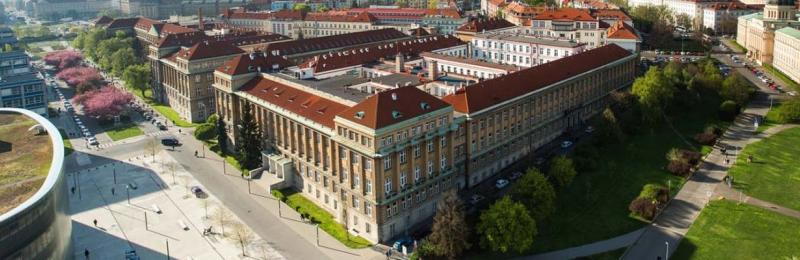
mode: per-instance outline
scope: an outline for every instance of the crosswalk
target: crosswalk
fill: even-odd
[[[100,149],[103,149],[112,147],[116,145],[133,142],[137,141],[143,137],[134,137],[132,138],[125,139],[114,142],[112,142],[102,143],[97,146],[96,147]],[[151,137],[155,137],[160,136],[167,135],[170,133],[166,131],[153,131],[151,132],[145,132],[144,136]]]

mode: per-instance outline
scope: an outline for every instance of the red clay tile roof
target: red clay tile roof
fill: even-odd
[[[592,10],[592,15],[597,18],[600,19],[613,19],[618,20],[629,21],[633,20],[623,11],[618,9],[594,9],[596,10]]]
[[[381,20],[395,18],[402,18],[414,20],[420,20],[426,16],[441,16],[451,18],[461,18],[461,14],[454,8],[434,9],[436,10],[417,8],[353,8],[345,11],[349,14],[352,15],[366,12],[374,16],[376,19]]]
[[[623,20],[618,20],[615,24],[608,28],[607,33],[607,39],[626,39],[639,40],[639,38],[635,31],[635,29],[631,27],[627,24],[622,21]]]
[[[604,46],[526,69],[510,74],[471,85],[457,91],[453,94],[443,97],[443,101],[452,105],[456,111],[469,114],[477,112],[494,105],[545,87],[588,71],[605,65],[614,61],[629,57],[631,53],[615,44],[610,44]]]
[[[420,38],[400,41],[392,43],[383,43],[364,47],[347,49],[343,51],[334,52],[313,56],[298,66],[302,68],[313,68],[316,73],[328,71],[375,62],[382,58],[391,58],[400,53],[409,56],[416,56],[423,52],[428,52],[460,45],[467,44],[457,38],[447,35],[429,36]]]
[[[188,33],[198,31],[198,30],[170,23],[166,23],[162,27],[158,29],[159,35],[164,36],[164,33],[165,34]]]
[[[492,18],[486,19],[481,18],[477,19],[474,19],[466,23],[458,28],[457,31],[468,32],[474,32],[476,33],[486,31],[511,27],[515,26],[514,24],[504,19],[500,18]]]
[[[223,14],[226,18],[231,19],[244,19],[263,20],[267,20],[271,18],[273,14],[266,12],[231,12],[228,14]]]
[[[417,28],[411,29],[409,33],[410,35],[418,37],[431,35],[430,34],[428,31],[421,27],[419,27]]]
[[[533,20],[551,20],[574,21],[595,21],[596,19],[590,14],[588,9],[566,8],[560,8],[562,9],[551,10],[547,10],[535,16]]]
[[[112,22],[114,19],[104,15],[99,18],[95,20],[94,25],[97,26],[101,26],[106,25]]]
[[[336,115],[350,107],[345,105],[313,94],[294,87],[289,86],[261,77],[256,77],[248,82],[238,90],[259,98],[264,101],[280,107],[300,116],[306,118],[334,130],[335,126],[334,119]]]
[[[203,40],[207,38],[204,33],[199,31],[195,31],[193,32],[169,34],[162,36],[159,41],[156,45],[159,48],[179,46],[190,46]]]
[[[235,46],[239,46],[256,44],[263,43],[286,40],[290,40],[291,38],[280,34],[270,33],[262,33],[254,31],[234,31],[230,33],[225,35],[217,35],[207,37],[214,39],[218,41],[222,41],[230,43]]]
[[[284,10],[286,9],[272,13],[272,17],[276,20],[297,20],[295,21],[303,20],[306,15],[306,11],[290,10]]]
[[[454,8],[443,8],[441,9],[425,9],[426,11],[426,16],[438,16],[457,19],[462,17],[458,10]]]
[[[496,6],[501,7],[506,5],[506,1],[504,0],[489,0],[489,3]]]
[[[183,59],[189,60],[193,60],[209,58],[244,53],[244,51],[239,48],[234,46],[228,42],[206,41],[208,40],[194,44],[191,48],[183,48],[179,50],[177,56]]]
[[[512,2],[504,9],[514,12],[514,13],[529,16],[535,15],[546,10],[546,6],[530,6],[526,4],[519,2]]]
[[[306,21],[334,22],[347,22],[370,23],[377,22],[377,18],[366,12],[362,12],[362,13],[354,15],[343,14],[325,13],[310,13],[306,15],[305,20]]]
[[[150,30],[151,26],[155,24],[162,24],[162,22],[144,17],[138,17],[136,22],[135,25],[136,28],[147,31],[148,30]]]
[[[140,20],[140,18],[118,18],[120,19],[115,19],[109,23],[108,22],[107,29],[128,28],[133,28]]]
[[[409,37],[396,29],[387,28],[383,29],[358,32],[336,35],[296,40],[290,41],[278,42],[269,44],[266,48],[268,52],[277,51],[277,55],[289,55],[323,50],[348,47],[348,46],[364,44]]]
[[[250,53],[241,55],[233,58],[216,69],[216,71],[231,75],[237,75],[260,71],[268,71],[272,69],[281,69],[292,65],[290,62],[281,56],[271,54],[264,52],[259,52],[257,53]]]
[[[413,86],[407,86],[379,92],[368,97],[364,100],[354,106],[339,113],[337,116],[373,129],[379,129],[385,127],[435,111],[449,106],[450,105],[437,98]]]

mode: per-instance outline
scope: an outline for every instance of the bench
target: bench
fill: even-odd
[[[161,214],[162,212],[162,210],[155,204],[153,204],[152,207],[153,211],[157,213],[157,214]]]
[[[184,220],[179,220],[178,223],[180,227],[184,230],[189,230],[188,226],[182,221]]]

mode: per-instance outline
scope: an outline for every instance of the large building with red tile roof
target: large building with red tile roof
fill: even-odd
[[[175,15],[182,16],[191,16],[200,13],[206,17],[214,17],[228,9],[241,7],[250,6],[253,1],[249,0],[194,0],[190,1],[170,0],[119,0],[119,9],[125,16],[140,16],[155,19],[167,19],[171,16]]]
[[[707,30],[710,29],[717,34],[731,34],[736,32],[737,28],[737,23],[738,17],[758,12],[763,9],[764,5],[746,5],[738,1],[731,1],[731,2],[711,4],[703,9],[703,18],[702,22],[703,28]]]
[[[609,93],[632,85],[638,56],[616,45],[608,45],[538,66],[513,72],[461,88],[441,98],[427,90],[435,79],[417,78],[404,71],[382,71],[379,64],[368,74],[356,67],[338,77],[305,80],[279,70],[281,60],[268,54],[251,56],[241,55],[216,69],[213,82],[216,110],[225,124],[228,141],[234,148],[239,134],[236,125],[240,124],[245,110],[252,114],[262,133],[263,169],[275,187],[291,187],[329,213],[347,228],[348,232],[375,242],[387,242],[411,231],[412,227],[430,220],[443,192],[471,188],[570,129],[584,126],[583,122],[605,108]],[[357,51],[349,55],[361,55],[367,52]]]
[[[476,18],[472,19],[458,28],[455,35],[464,41],[470,42],[475,35],[479,33],[487,33],[498,32],[508,30],[513,30],[517,27],[512,23],[504,19],[495,17],[496,18]]]
[[[574,41],[586,44],[588,49],[596,48],[605,45],[605,33],[609,24],[593,16],[591,10],[587,9],[567,8],[561,8],[546,11],[538,14],[531,20],[530,32],[535,35],[559,39]]]

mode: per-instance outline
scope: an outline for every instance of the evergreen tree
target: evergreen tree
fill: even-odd
[[[454,259],[471,246],[468,240],[469,227],[467,225],[462,201],[458,197],[455,192],[451,190],[445,193],[434,218],[432,232],[427,240],[435,247],[434,251],[436,255],[443,256],[449,259]]]
[[[225,127],[225,123],[221,115],[217,117],[217,123],[216,121],[217,129],[217,136],[218,146],[220,149],[221,153],[226,153],[228,149],[227,148],[227,131]]]
[[[261,136],[260,130],[254,119],[249,105],[244,105],[242,111],[243,113],[237,143],[237,153],[241,164],[244,168],[249,169],[256,168],[260,160],[261,146],[260,136]]]

